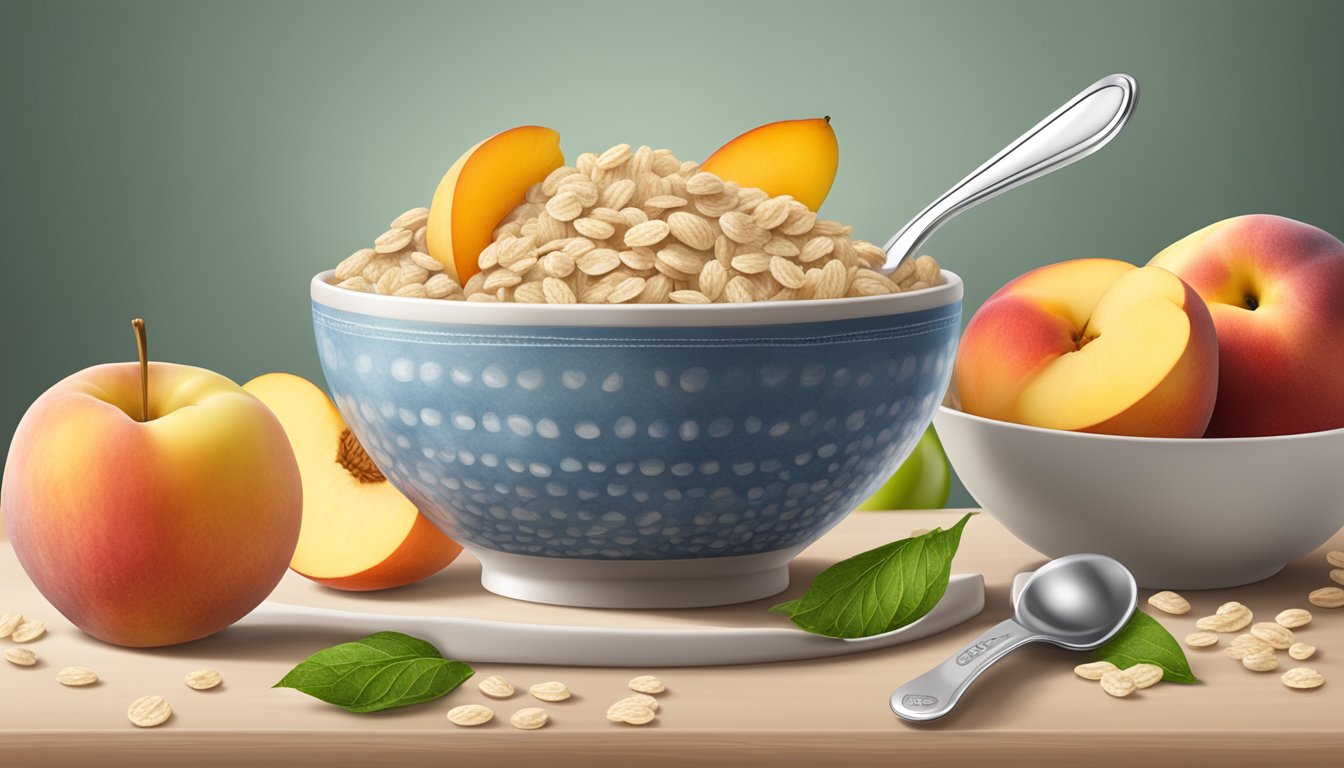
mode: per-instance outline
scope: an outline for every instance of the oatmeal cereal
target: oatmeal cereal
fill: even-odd
[[[928,256],[908,259],[890,277],[877,271],[887,259],[881,247],[852,238],[852,227],[824,219],[788,195],[771,196],[699,170],[699,163],[680,161],[669,151],[619,144],[599,154],[585,153],[571,166],[560,167],[526,191],[525,198],[494,230],[492,241],[477,257],[480,274],[459,285],[428,252],[425,234],[430,211],[416,207],[393,219],[388,230],[339,264],[332,282],[349,290],[405,297],[460,301],[565,304],[732,303],[878,296],[925,288],[943,282],[937,261]]]
[[[337,286],[356,291],[424,298],[459,300],[464,298],[461,286],[442,270],[442,265],[428,254],[425,235],[429,214],[428,208],[418,207],[404,212],[392,221],[389,229],[375,240],[372,247],[361,248],[342,261],[335,270],[334,281]],[[482,255],[483,259],[497,259],[500,253],[498,249]],[[512,256],[511,261],[516,261],[520,256]]]

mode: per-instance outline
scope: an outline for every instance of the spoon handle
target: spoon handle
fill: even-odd
[[[901,718],[913,721],[925,721],[939,718],[951,711],[963,693],[982,672],[1008,653],[1024,644],[1041,638],[1011,619],[1007,619],[991,628],[936,667],[896,689],[891,696],[890,703],[892,711]]]
[[[941,196],[901,229],[885,246],[887,257],[882,272],[893,273],[903,260],[914,253],[947,219],[978,203],[1078,160],[1101,148],[1119,133],[1134,110],[1138,92],[1137,82],[1127,74],[1116,74],[1104,78],[1091,85],[1002,150]]]

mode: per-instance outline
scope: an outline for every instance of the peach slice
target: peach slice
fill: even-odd
[[[492,240],[493,231],[512,210],[524,201],[525,191],[564,163],[557,131],[539,126],[521,126],[502,132],[484,140],[465,152],[447,171],[437,188],[431,204],[426,236],[429,254],[444,265],[444,270],[462,283],[478,272],[477,257]]]
[[[820,208],[831,188],[838,168],[838,143],[828,117],[774,122],[753,129],[733,139],[711,155],[702,165],[702,169],[744,186],[763,189],[772,196],[789,195],[815,212]]]
[[[967,328],[957,359],[957,378],[963,409],[976,415],[1055,429],[1156,437],[1200,437],[1212,413],[1218,378],[1217,340],[1207,307],[1191,287],[1166,270],[1101,259],[1084,259],[1040,268],[1009,283],[983,304]]]
[[[395,587],[415,582],[439,571],[457,557],[462,548],[421,515],[415,506],[383,477],[323,391],[306,379],[285,373],[267,373],[243,385],[274,412],[288,436],[298,462],[303,488],[303,521],[290,569],[325,586],[348,591],[364,591]]]

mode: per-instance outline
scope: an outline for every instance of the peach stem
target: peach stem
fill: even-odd
[[[148,362],[145,323],[142,318],[134,318],[132,324],[136,337],[140,367],[141,399],[141,416],[139,421],[144,422],[149,421],[148,390]]]

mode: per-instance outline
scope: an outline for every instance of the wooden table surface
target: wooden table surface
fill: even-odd
[[[1317,609],[1305,602],[1309,590],[1329,584],[1324,552],[1344,548],[1344,533],[1266,582],[1228,590],[1187,593],[1195,609],[1185,617],[1157,616],[1179,640],[1224,600],[1241,600],[1263,621],[1288,607],[1309,608],[1316,619],[1297,635],[1320,649],[1310,662],[1292,662],[1282,653],[1279,673],[1255,674],[1244,669],[1217,648],[1187,651],[1200,686],[1159,685],[1124,699],[1114,699],[1070,672],[1083,656],[1044,646],[1027,646],[984,675],[953,714],[933,724],[913,725],[897,720],[887,709],[892,688],[929,668],[989,625],[1010,615],[1009,590],[1013,574],[1039,566],[1043,559],[982,514],[969,522],[953,571],[984,573],[988,591],[984,613],[943,635],[884,650],[822,660],[713,668],[621,669],[478,665],[476,680],[499,673],[524,691],[509,701],[488,700],[470,682],[437,702],[370,715],[350,714],[291,690],[270,688],[294,664],[319,648],[357,638],[297,628],[283,631],[236,627],[201,641],[169,649],[133,650],[104,645],[80,633],[45,602],[24,575],[7,544],[0,548],[0,612],[17,611],[48,622],[48,635],[28,645],[42,661],[31,669],[0,663],[0,765],[168,765],[477,766],[596,766],[693,762],[699,766],[933,765],[944,766],[1266,765],[1339,765],[1344,749],[1344,610]],[[282,601],[370,611],[491,615],[538,623],[756,623],[784,620],[761,612],[780,597],[742,606],[652,615],[540,606],[484,595],[477,584],[479,565],[466,555],[439,575],[418,585],[382,594],[336,594],[289,573],[275,595]],[[959,512],[855,513],[803,555],[793,566],[793,585],[783,597],[796,597],[819,570],[836,560],[926,527],[951,524]],[[603,718],[607,704],[626,695],[625,681],[639,673],[657,674],[668,686],[657,721],[643,728],[611,724]],[[576,694],[566,703],[542,704],[553,720],[545,729],[523,733],[506,724],[512,710],[538,704],[524,692],[527,684],[560,679]],[[131,727],[125,713],[129,701],[152,692],[166,697],[175,716],[159,729]],[[451,726],[444,717],[449,707],[486,702],[497,712],[496,722],[473,730]],[[1329,682],[1315,691],[1290,691],[1279,682],[1280,671],[1302,663],[1320,670]],[[68,665],[90,666],[103,680],[87,689],[64,688],[54,680],[57,670]],[[214,691],[194,692],[181,683],[184,673],[207,665],[221,670],[226,683]]]

